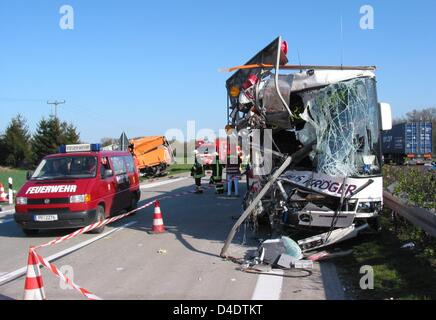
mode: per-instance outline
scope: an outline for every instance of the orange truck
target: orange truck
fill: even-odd
[[[166,174],[168,167],[174,163],[174,159],[172,149],[169,143],[164,136],[153,136],[149,137],[144,137],[132,139],[130,140],[130,144],[133,154],[137,161],[138,168],[142,175],[147,176],[158,176]]]

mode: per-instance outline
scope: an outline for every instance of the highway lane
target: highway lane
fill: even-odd
[[[322,276],[318,265],[311,277],[303,279],[261,276],[239,272],[236,264],[219,258],[219,254],[228,233],[235,221],[234,217],[241,214],[241,199],[228,199],[216,196],[213,190],[207,190],[203,195],[192,194],[161,200],[161,207],[168,233],[156,235],[148,234],[152,226],[153,208],[148,208],[107,228],[107,231],[122,227],[115,232],[59,259],[54,262],[56,266],[72,270],[74,281],[103,299],[181,299],[185,300],[222,299],[230,300],[271,299],[328,299],[324,285],[325,280]],[[0,278],[25,266],[29,246],[39,244],[67,233],[49,232],[35,238],[25,238],[15,223],[0,225]],[[193,182],[191,178],[162,182],[153,182],[142,190],[142,203],[158,197],[173,196],[193,189]],[[44,269],[43,274],[46,294],[49,299],[84,299],[79,293],[65,288],[60,281]],[[232,256],[241,257],[254,252],[257,246],[257,240],[247,234],[247,245],[241,245],[243,238],[243,228],[235,238],[229,252]],[[24,276],[0,286],[0,298],[21,299],[23,294]],[[93,235],[82,235],[74,239],[56,246],[37,251],[46,258],[97,237]],[[132,224],[123,228],[126,223]],[[207,186],[206,179],[203,186]]]

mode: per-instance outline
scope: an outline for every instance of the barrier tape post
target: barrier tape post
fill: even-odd
[[[8,182],[8,200],[10,205],[13,205],[14,203],[13,185],[13,178],[11,177],[9,177]]]

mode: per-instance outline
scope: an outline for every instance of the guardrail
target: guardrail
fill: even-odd
[[[408,205],[385,190],[383,194],[384,198],[384,205],[391,209],[416,226],[422,229],[430,235],[436,238],[436,214],[424,209],[416,207],[412,207]]]

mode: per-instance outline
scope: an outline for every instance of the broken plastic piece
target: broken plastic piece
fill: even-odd
[[[272,240],[267,240],[263,242],[260,248],[260,260],[262,263],[271,264],[275,264],[278,260],[281,254],[286,253],[286,249],[284,244],[282,240],[280,239],[274,239]]]
[[[314,261],[318,261],[325,257],[329,256],[330,254],[329,252],[323,251],[312,255],[308,257],[309,260]]]
[[[321,252],[308,257],[309,260],[314,261],[323,261],[335,258],[343,257],[349,255],[353,253],[353,250],[346,250],[348,251],[333,252],[333,253],[325,251],[323,251]]]
[[[327,246],[336,243],[351,239],[357,236],[359,232],[370,227],[369,226],[368,223],[358,227],[354,224],[349,227],[345,228],[341,228],[330,232],[325,233],[312,237],[298,241],[299,246],[301,247],[303,252],[313,251],[313,250]]]
[[[294,268],[299,269],[313,269],[313,261],[309,260],[299,260],[294,263]]]
[[[277,265],[283,268],[289,269],[293,267],[293,265],[300,259],[297,259],[287,254],[282,254],[279,259],[277,263]]]
[[[298,260],[302,259],[303,257],[302,251],[298,244],[293,240],[288,237],[283,236],[281,239],[283,243],[286,250],[286,254]]]

